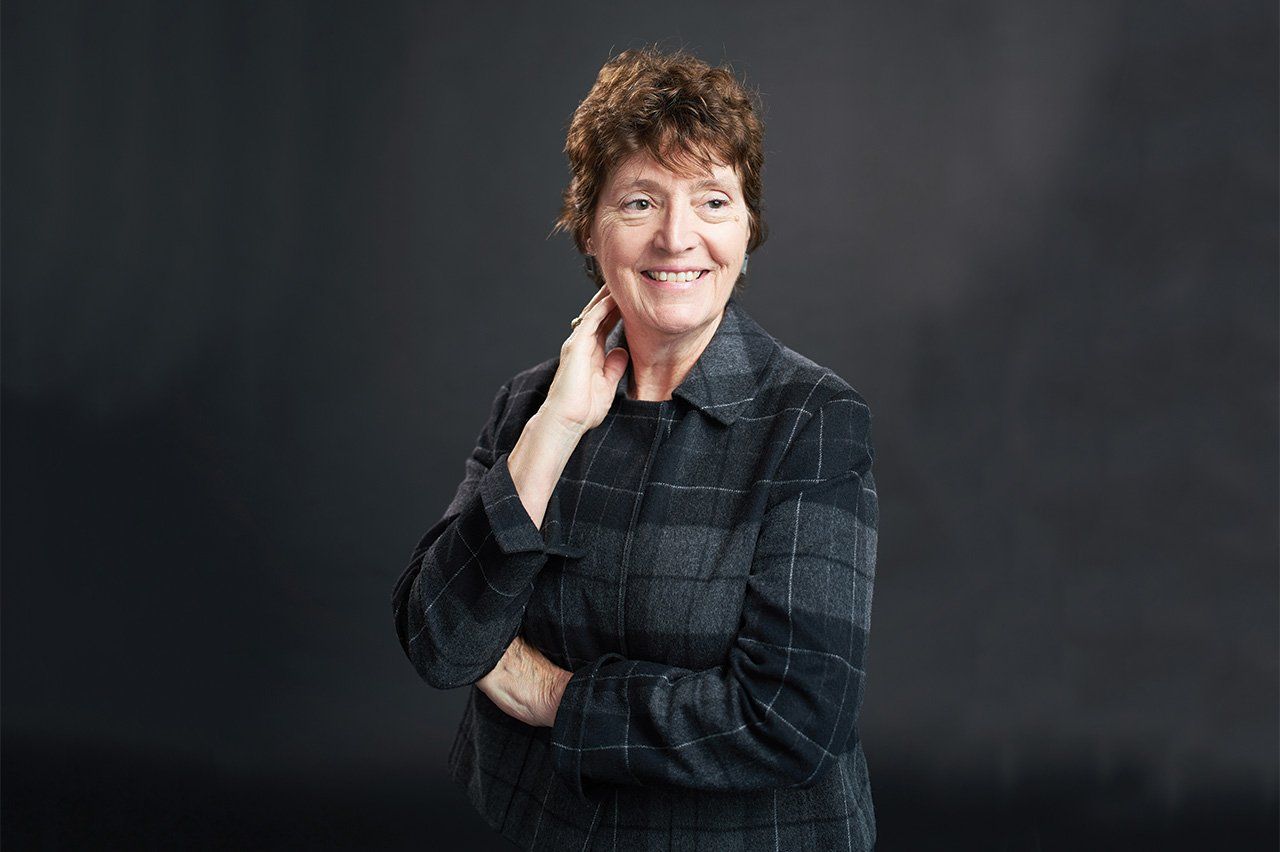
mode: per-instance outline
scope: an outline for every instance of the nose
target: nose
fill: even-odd
[[[655,242],[658,248],[669,254],[679,254],[690,248],[695,247],[698,239],[693,212],[688,209],[686,205],[678,204],[670,204],[666,211],[655,236]]]

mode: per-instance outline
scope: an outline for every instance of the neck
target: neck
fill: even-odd
[[[678,335],[672,335],[641,327],[624,327],[627,348],[630,354],[628,397],[635,400],[658,401],[670,399],[674,390],[684,380],[715,333],[723,316],[723,311],[716,318],[703,326]]]

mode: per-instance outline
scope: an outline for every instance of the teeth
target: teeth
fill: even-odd
[[[686,282],[691,281],[701,276],[702,271],[693,271],[677,273],[657,272],[652,272],[646,271],[644,274],[652,279],[664,282],[670,281],[675,282]]]

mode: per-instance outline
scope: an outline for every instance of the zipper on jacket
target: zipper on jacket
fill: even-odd
[[[652,463],[663,436],[664,416],[668,409],[668,399],[660,402],[655,430],[642,472],[632,513],[625,540],[621,562],[620,583],[618,601],[618,641],[621,654],[625,657],[629,656],[625,633],[625,598],[631,547]]]

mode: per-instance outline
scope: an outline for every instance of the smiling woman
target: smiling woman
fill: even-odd
[[[682,177],[669,171],[643,149],[617,165],[602,189],[586,242],[587,253],[592,254],[628,327],[635,399],[665,400],[708,342],[738,279],[750,238],[750,225],[740,181],[733,166],[713,164],[713,178]]]
[[[606,64],[573,119],[566,148],[573,176],[557,226],[571,232],[598,289],[572,324],[558,355],[513,375],[498,391],[450,507],[416,546],[391,596],[396,630],[405,653],[426,682],[438,688],[469,687],[469,701],[450,756],[451,773],[492,828],[526,849],[872,849],[877,833],[869,777],[857,725],[863,695],[878,526],[870,408],[849,382],[775,340],[734,298],[750,253],[766,238],[761,211],[762,130],[753,101],[728,69],[710,67],[690,55],[626,50]]]

